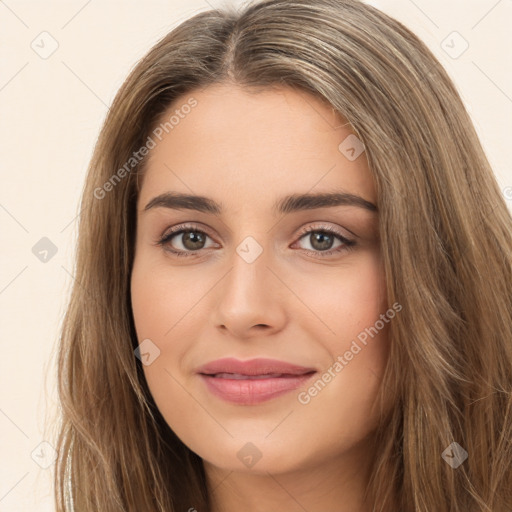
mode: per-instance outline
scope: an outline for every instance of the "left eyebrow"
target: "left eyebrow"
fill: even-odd
[[[288,214],[293,212],[321,208],[341,206],[354,206],[359,207],[374,213],[378,211],[377,206],[361,197],[353,194],[342,192],[334,193],[300,194],[294,194],[286,196],[280,199],[273,205],[272,210],[275,214]],[[161,207],[173,209],[183,209],[194,210],[219,216],[222,212],[223,208],[221,204],[210,198],[203,196],[186,194],[174,192],[168,192],[157,196],[150,200],[144,208],[144,212],[154,208]]]
[[[334,193],[302,194],[295,194],[287,196],[277,201],[272,210],[284,214],[297,211],[328,207],[345,206],[354,206],[362,208],[372,212],[377,212],[378,210],[376,205],[368,201],[357,195],[341,192]]]

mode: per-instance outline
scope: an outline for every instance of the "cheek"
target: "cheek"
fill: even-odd
[[[368,252],[359,257],[357,267],[340,269],[335,276],[325,276],[301,281],[301,295],[308,298],[308,305],[317,315],[308,315],[309,320],[301,322],[301,330],[308,331],[310,339],[317,339],[328,356],[327,364],[323,365],[324,372],[315,386],[305,390],[301,403],[309,408],[312,415],[318,418],[327,418],[324,411],[331,410],[329,422],[333,425],[352,424],[355,433],[358,425],[371,425],[373,418],[370,411],[377,394],[390,351],[389,325],[398,312],[388,306],[386,295],[386,279],[378,252]],[[335,410],[331,404],[336,404]]]
[[[330,348],[329,352],[334,353],[343,347],[344,342],[355,337],[365,329],[373,325],[381,314],[385,313],[388,308],[386,296],[386,281],[382,264],[378,252],[366,251],[354,256],[355,264],[347,264],[328,273],[324,272],[303,276],[297,283],[297,294],[313,314],[306,316],[307,320],[303,320],[303,328],[310,329],[313,336],[313,328],[317,329],[317,335],[311,339],[318,338],[320,332],[325,342]]]
[[[131,281],[131,294],[132,310],[138,342],[147,344],[152,356],[150,364],[144,364],[143,369],[150,390],[156,403],[162,411],[172,403],[178,403],[191,397],[181,388],[185,382],[182,372],[186,366],[184,359],[194,347],[193,340],[197,339],[204,324],[204,305],[207,293],[214,285],[216,277],[206,270],[200,276],[197,270],[171,268],[166,261],[155,262],[149,257],[140,257],[134,264]]]
[[[132,310],[138,342],[145,343],[151,355],[150,363],[145,365],[142,359],[145,378],[154,401],[168,424],[173,428],[178,424],[192,425],[194,417],[200,416],[200,411],[194,411],[189,395],[186,391],[186,384],[180,371],[183,359],[189,350],[190,341],[194,336],[194,313],[193,305],[205,292],[197,280],[183,277],[179,270],[174,272],[161,264],[153,264],[150,259],[141,258],[134,264],[131,281],[131,294]]]
[[[148,337],[153,337],[161,342],[176,338],[176,332],[182,329],[185,324],[190,328],[190,318],[194,316],[195,305],[211,286],[212,276],[205,275],[203,279],[198,276],[199,272],[192,273],[188,270],[173,269],[165,262],[154,263],[150,258],[141,258],[134,264],[131,281],[131,301],[135,325],[139,341]],[[177,339],[183,339],[182,335]]]

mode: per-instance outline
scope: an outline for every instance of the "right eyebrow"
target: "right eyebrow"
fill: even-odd
[[[371,212],[375,213],[379,210],[376,205],[357,195],[343,192],[335,192],[337,193],[298,194],[294,194],[286,196],[278,200],[274,205],[272,209],[275,213],[287,214],[298,211],[330,207],[343,206],[354,206],[359,207]],[[144,212],[154,208],[161,207],[173,209],[185,209],[194,210],[219,216],[223,210],[222,205],[214,200],[205,196],[186,194],[174,192],[167,192],[157,196],[150,200],[144,208]]]

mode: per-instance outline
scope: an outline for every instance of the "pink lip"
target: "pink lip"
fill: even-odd
[[[197,371],[211,393],[229,402],[248,405],[260,403],[282,395],[299,387],[316,373],[316,369],[296,365],[277,360],[260,358],[244,361],[231,358],[224,358],[206,364],[198,368]]]

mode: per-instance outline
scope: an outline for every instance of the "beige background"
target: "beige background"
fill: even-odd
[[[53,468],[50,445],[39,443],[52,442],[50,421],[56,409],[55,362],[55,345],[73,275],[73,255],[79,199],[86,168],[101,124],[117,90],[132,67],[158,39],[179,23],[193,14],[223,4],[217,0],[120,1],[104,0],[48,2],[7,0],[0,3],[0,77],[1,139],[0,168],[3,186],[0,192],[0,217],[3,249],[0,270],[0,296],[2,357],[0,361],[0,461],[0,512],[54,511],[51,481]],[[428,44],[452,76],[471,114],[504,194],[512,211],[512,168],[508,154],[512,137],[512,74],[511,49],[512,0],[375,0],[369,2],[400,20]],[[48,253],[46,262],[40,261],[31,249],[46,236],[58,250],[54,256]],[[59,48],[50,56],[45,55],[57,44]],[[459,56],[465,44],[470,46]]]

